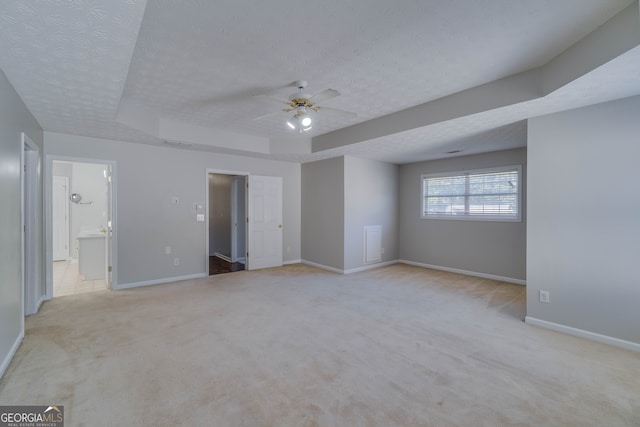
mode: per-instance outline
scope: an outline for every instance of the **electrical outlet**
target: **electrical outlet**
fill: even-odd
[[[174,258],[174,266],[178,266],[179,264],[179,258]]]
[[[544,290],[540,290],[539,293],[539,301],[542,303],[550,303],[550,295],[549,291]]]
[[[165,254],[171,254],[171,248],[170,246],[166,246],[165,249]]]

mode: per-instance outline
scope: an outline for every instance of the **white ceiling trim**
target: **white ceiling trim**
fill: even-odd
[[[196,125],[182,121],[160,116],[156,112],[140,106],[129,100],[123,98],[120,104],[116,118],[117,122],[124,124],[177,148],[207,147],[236,150],[242,152],[266,154],[270,154],[270,142],[268,138],[260,137],[215,129]]]

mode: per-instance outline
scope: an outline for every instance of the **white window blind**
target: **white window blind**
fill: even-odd
[[[502,168],[455,172],[444,174],[436,174],[422,175],[422,218],[465,219],[516,221],[520,221],[521,216],[520,209],[521,167],[517,165]]]

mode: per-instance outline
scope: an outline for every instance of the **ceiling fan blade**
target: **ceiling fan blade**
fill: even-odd
[[[327,89],[325,90],[320,92],[312,96],[312,97],[308,100],[314,104],[319,104],[323,102],[338,96],[341,94],[336,90],[332,89]]]
[[[252,118],[251,120],[255,121],[278,114],[282,113],[285,110],[279,110],[277,111],[272,112],[256,117]]]
[[[343,116],[341,117],[348,118],[354,118],[358,117],[357,113],[349,111],[334,108],[326,107],[319,107],[320,112],[329,112],[339,114]]]
[[[291,88],[297,88],[298,86],[298,81],[294,81],[289,83],[275,87],[265,88],[262,91],[258,92],[254,92],[254,96],[267,95],[265,96],[273,95],[280,92],[284,89]]]

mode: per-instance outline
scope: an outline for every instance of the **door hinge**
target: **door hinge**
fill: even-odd
[[[112,272],[112,266],[108,266],[108,272]]]
[[[246,252],[246,256],[248,259],[249,255],[249,252]]]
[[[247,216],[246,221],[248,223],[249,223],[249,219]]]

